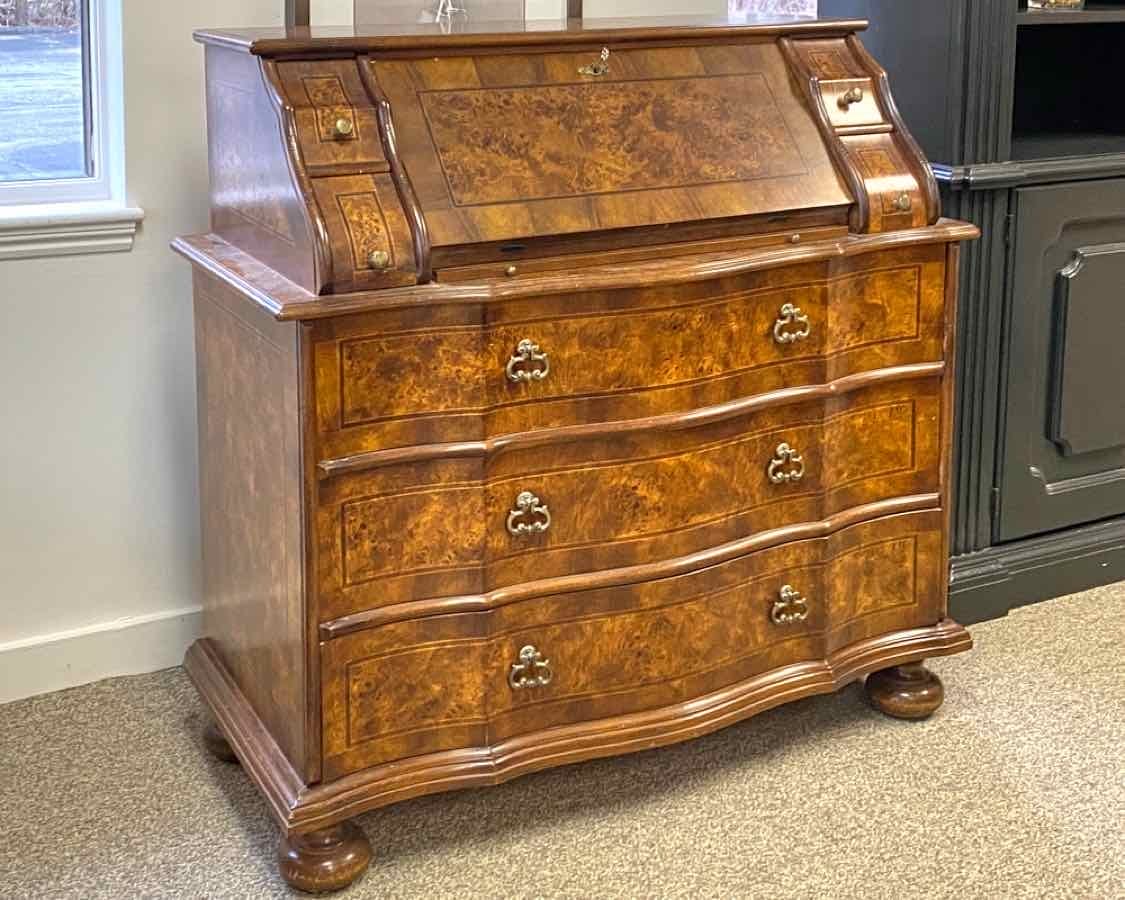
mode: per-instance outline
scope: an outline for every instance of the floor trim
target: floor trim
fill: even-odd
[[[1004,616],[1014,608],[1116,582],[1125,580],[1125,516],[1093,524],[994,546],[978,552],[956,557],[952,560],[949,614],[965,625]]]
[[[4,643],[0,643],[0,704],[85,684],[110,677],[151,672],[180,665],[186,649],[201,633],[201,607],[181,609],[121,619]]]

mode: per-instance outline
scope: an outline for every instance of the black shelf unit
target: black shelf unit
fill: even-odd
[[[945,214],[981,225],[983,238],[964,249],[959,320],[957,451],[955,473],[950,611],[965,623],[1001,615],[1015,606],[1125,579],[1125,368],[1111,349],[1125,341],[1125,111],[1116,82],[1125,56],[1125,2],[1090,2],[1082,11],[1029,11],[1021,0],[820,0],[821,17],[862,17],[872,22],[862,40],[889,70],[901,112],[931,160],[942,187]]]

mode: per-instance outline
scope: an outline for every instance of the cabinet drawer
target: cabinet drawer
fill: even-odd
[[[820,520],[846,508],[893,497],[939,491],[940,378],[877,385],[843,396],[766,409],[702,425],[622,434],[616,432],[545,446],[516,446],[486,458],[409,461],[323,481],[318,512],[320,611],[322,622],[358,611],[424,598],[474,593],[555,576],[620,567],[681,556],[784,525]]]
[[[684,284],[445,307],[402,309],[317,323],[313,332],[318,423],[324,457],[335,458],[396,446],[470,440],[552,426],[631,419],[710,406],[786,386],[822,383],[873,368],[940,360],[943,354],[944,249],[923,247]]]
[[[330,240],[333,263],[332,281],[333,290],[342,292],[385,288],[415,283],[416,269],[411,232],[389,174],[326,177],[313,179],[312,186]]]
[[[277,70],[288,100],[294,110],[297,134],[305,164],[314,175],[318,170],[347,167],[386,165],[376,114],[362,82],[357,64],[351,59],[326,60],[278,62]]]
[[[820,80],[821,96],[830,121],[837,128],[886,124],[886,121],[876,99],[873,81],[869,78],[851,78],[847,79]]]
[[[696,572],[655,581],[542,597],[497,607],[485,613],[454,614],[390,624],[325,642],[322,646],[324,773],[328,779],[385,761],[456,748],[480,746],[541,729],[682,703],[786,664],[821,659],[842,646],[893,629],[934,623],[939,617],[944,588],[940,511],[895,516],[856,525],[822,538],[778,546]]]

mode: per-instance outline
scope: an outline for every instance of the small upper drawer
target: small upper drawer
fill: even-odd
[[[683,703],[781,666],[824,658],[837,648],[892,629],[931,624],[938,618],[944,585],[940,511],[933,510],[869,521],[821,538],[786,544],[675,577],[535,598],[480,612],[447,615],[388,624],[324,642],[321,646],[325,776],[330,778],[386,761],[456,748],[484,746],[518,734]]]
[[[415,283],[417,277],[412,236],[391,177],[385,173],[315,178],[312,182],[314,195],[322,213],[329,237],[333,270],[331,280],[333,290],[337,292],[377,289]]]
[[[837,128],[878,125],[888,123],[877,102],[873,81],[867,77],[833,80],[820,80],[821,95],[830,121]]]
[[[936,246],[891,251],[833,264],[814,263],[709,281],[445,307],[420,306],[314,324],[318,426],[324,459],[404,445],[472,440],[548,427],[639,418],[715,405],[787,386],[822,383],[874,368],[941,360],[943,351],[945,268],[944,247]]]
[[[919,380],[891,381],[839,396],[765,409],[713,421],[620,434],[611,430],[543,445],[526,442],[486,456],[428,456],[425,447],[391,465],[338,475],[321,481],[317,513],[319,608],[322,621],[413,600],[475,593],[553,577],[633,566],[659,559],[680,558],[761,532],[798,523],[820,521],[843,510],[899,496],[937,494],[941,424],[941,378]]]
[[[356,61],[348,59],[278,62],[278,73],[289,103],[294,107],[298,137],[306,166],[313,175],[320,169],[344,166],[386,165],[375,111],[363,85]]]

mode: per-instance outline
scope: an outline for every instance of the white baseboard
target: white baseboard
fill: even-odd
[[[187,647],[199,636],[201,627],[201,608],[194,607],[128,618],[0,644],[0,704],[23,698],[86,684],[111,677],[152,672],[180,665]]]

